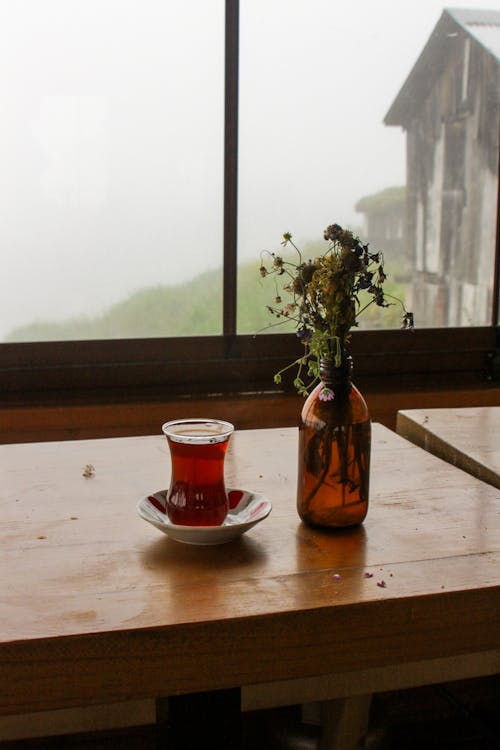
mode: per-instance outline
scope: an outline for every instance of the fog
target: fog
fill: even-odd
[[[15,326],[39,320],[96,314],[145,285],[179,283],[206,269],[221,266],[222,249],[224,1],[220,0],[0,0],[0,245],[2,256],[0,280],[0,341]],[[239,216],[239,259],[258,259],[261,249],[278,247],[282,232],[291,231],[299,241],[321,238],[323,228],[334,221],[360,228],[362,218],[354,209],[359,198],[405,181],[405,139],[401,130],[383,126],[384,117],[441,15],[443,4],[437,0],[351,0],[343,4],[329,0],[241,0]],[[454,1],[453,7],[499,7],[498,2]]]

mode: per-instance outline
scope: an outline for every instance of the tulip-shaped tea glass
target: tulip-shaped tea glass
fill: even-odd
[[[226,421],[207,419],[184,419],[165,423],[162,428],[169,445],[172,467],[170,488],[167,496],[166,511],[169,519],[173,524],[199,526],[214,526],[223,524],[228,511],[228,501],[224,479],[224,460],[230,437],[234,430],[233,425]]]

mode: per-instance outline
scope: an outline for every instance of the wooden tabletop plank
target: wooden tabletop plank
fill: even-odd
[[[374,425],[373,463],[369,513],[362,527],[342,532],[315,531],[302,524],[295,511],[297,436],[296,429],[242,431],[234,434],[226,461],[227,485],[263,492],[273,503],[272,515],[237,541],[217,547],[191,547],[170,540],[135,514],[138,499],[169,485],[169,454],[163,436],[0,446],[0,566],[0,664],[4,678],[0,687],[0,714],[236,686],[269,680],[281,680],[498,648],[500,644],[500,493],[418,448],[379,425]],[[91,479],[81,475],[88,462],[96,468]]]
[[[405,438],[463,470],[500,489],[500,406],[404,410],[397,413],[397,432]]]

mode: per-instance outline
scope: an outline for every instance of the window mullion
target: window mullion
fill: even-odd
[[[238,95],[239,45],[239,0],[226,0],[225,55],[225,123],[224,168],[224,221],[223,280],[223,336],[234,336],[236,332],[237,302],[237,161],[238,139]]]
[[[500,165],[500,142],[499,145],[499,158],[497,168],[497,212],[496,235],[495,260],[492,294],[492,325],[497,327],[497,336],[500,323],[500,175],[499,171]]]

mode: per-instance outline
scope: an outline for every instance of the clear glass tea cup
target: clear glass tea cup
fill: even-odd
[[[224,478],[224,464],[226,452],[234,427],[231,423],[220,420],[195,418],[170,421],[163,425],[162,429],[167,439],[170,451],[172,468],[170,487],[167,495],[166,510],[169,519],[173,524],[196,526],[215,526],[223,524],[228,511],[228,500]]]

